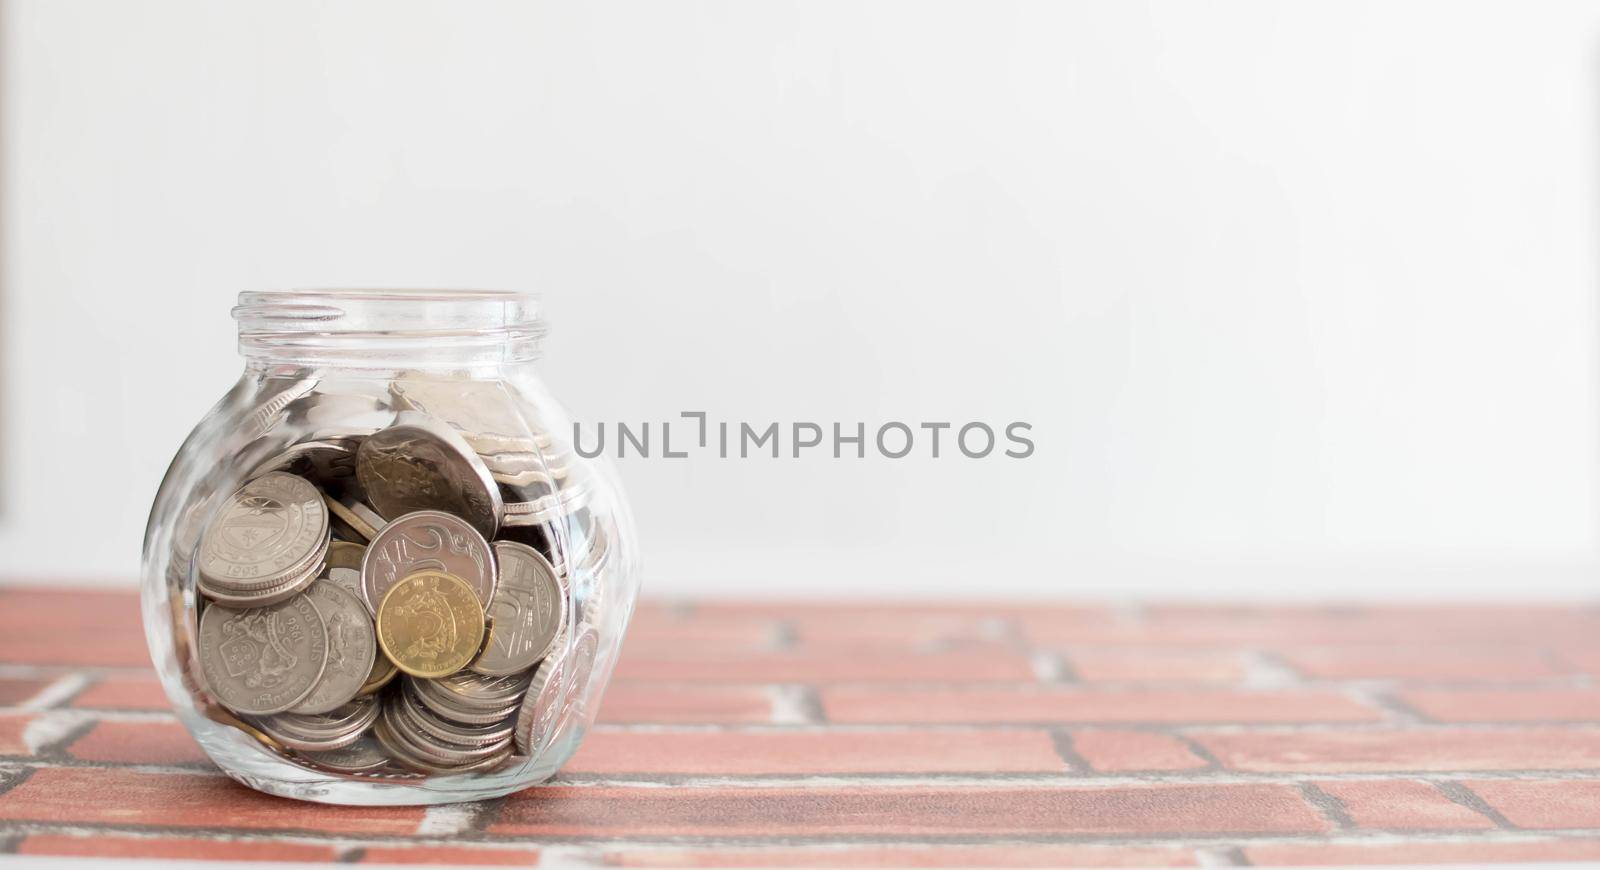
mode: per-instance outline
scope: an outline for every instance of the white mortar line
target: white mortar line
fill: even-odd
[[[56,706],[70,699],[89,685],[90,677],[82,672],[74,672],[63,675],[47,685],[33,696],[17,705],[19,709],[32,711],[43,710]]]

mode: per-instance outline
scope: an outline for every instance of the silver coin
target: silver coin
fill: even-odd
[[[547,493],[552,492],[564,485],[573,475],[573,466],[565,466],[549,470],[537,468],[514,472],[498,471],[491,469],[491,475],[496,482],[508,486],[541,490]]]
[[[356,697],[370,675],[377,653],[377,647],[374,625],[362,599],[331,581],[324,580],[311,583],[306,593],[314,602],[326,625],[328,640],[327,664],[319,681],[308,696],[291,708],[291,712],[302,714],[326,713],[344,705]]]
[[[517,674],[502,676],[484,675],[463,671],[437,680],[426,681],[455,697],[463,698],[468,704],[496,704],[518,698],[526,692],[532,674]]]
[[[197,579],[197,589],[206,598],[219,604],[237,609],[245,609],[267,606],[285,601],[301,593],[314,582],[319,572],[320,563],[314,562],[307,571],[296,577],[275,586],[244,589],[218,585],[204,577]]]
[[[299,430],[310,433],[308,440],[337,440],[365,437],[392,423],[396,411],[384,400],[366,395],[317,391],[291,401],[284,409],[285,419]]]
[[[526,472],[536,471],[558,481],[566,478],[571,471],[575,455],[570,453],[561,454],[533,452],[480,454],[481,459],[492,474],[513,477]]]
[[[365,545],[342,541],[332,541],[325,557],[325,577],[336,584],[342,586],[364,602],[360,582],[360,568],[365,549]]]
[[[409,687],[399,694],[400,711],[411,723],[425,732],[433,739],[447,748],[461,748],[480,747],[510,742],[514,725],[509,715],[495,722],[480,724],[459,723],[439,715],[424,704],[416,697],[414,688]]]
[[[556,522],[573,515],[589,505],[592,490],[587,486],[576,485],[563,488],[549,495],[527,502],[505,503],[503,521],[506,526],[519,526],[536,525]]]
[[[381,768],[389,762],[389,757],[377,740],[369,733],[362,733],[348,745],[337,749],[324,751],[302,751],[302,755],[316,766],[336,773],[359,773]]]
[[[457,432],[435,418],[413,411],[399,413],[395,424],[365,439],[358,452],[357,474],[372,507],[383,517],[394,518],[417,511],[440,510],[462,517],[488,539],[497,531],[503,509],[498,489],[487,468]]]
[[[360,570],[351,568],[329,568],[326,573],[329,581],[354,594],[361,600],[364,607],[364,601],[361,597]]]
[[[443,687],[442,681],[407,678],[405,690],[413,693],[416,699],[440,717],[455,722],[476,725],[485,725],[504,720],[517,712],[528,686],[530,675],[520,675],[513,686],[514,691],[495,697],[471,697]]]
[[[226,500],[209,526],[202,533],[198,552],[200,573],[217,585],[247,584],[264,586],[275,585],[300,575],[328,541],[328,513],[315,487],[302,478],[282,472],[271,472],[247,483]]]
[[[386,520],[370,507],[363,502],[347,498],[342,504],[364,524],[371,527],[376,531],[381,529],[387,524]]]
[[[334,524],[334,529],[346,540],[354,542],[368,542],[376,535],[379,528],[384,524],[380,521],[376,524],[370,523],[365,516],[353,510],[350,503],[342,502],[335,499],[330,494],[324,493],[324,500]]]
[[[592,629],[585,627],[571,644],[540,664],[535,673],[527,695],[518,713],[515,735],[517,749],[524,754],[533,755],[543,752],[583,698],[597,648],[598,637]]]
[[[286,379],[272,378],[268,382],[283,386],[271,398],[259,403],[251,414],[239,427],[240,433],[249,433],[246,438],[255,438],[275,427],[285,415],[286,408],[294,401],[308,394],[317,386],[319,378],[307,378],[290,380]]]
[[[376,700],[370,697],[361,697],[341,706],[325,714],[304,714],[289,712],[261,718],[275,722],[282,728],[309,738],[326,738],[363,731],[370,726],[379,713],[379,706]]]
[[[324,490],[341,497],[358,497],[360,493],[356,475],[356,457],[361,437],[344,437],[297,443],[279,455],[263,463],[252,473],[252,477],[271,471],[281,471],[305,478]]]
[[[417,715],[401,696],[395,696],[385,704],[383,714],[375,727],[375,734],[404,762],[416,762],[447,769],[471,764],[503,753],[510,745],[509,737],[494,743],[479,746],[458,744],[447,740],[440,740],[417,724]]]
[[[471,379],[426,377],[419,374],[408,374],[391,381],[390,391],[399,407],[424,412],[446,421],[479,453],[534,452],[548,448],[554,440],[531,416],[531,410],[506,382]]]
[[[436,774],[445,775],[457,772],[456,768],[446,763],[438,761],[412,748],[412,744],[397,737],[388,717],[380,717],[373,729],[372,734],[394,762],[403,768],[425,774]]]
[[[472,671],[489,675],[513,674],[530,668],[550,652],[566,620],[567,606],[565,585],[545,557],[528,545],[507,541],[498,541],[493,544],[498,571],[497,590],[486,612],[492,621],[489,641],[481,655],[470,667]]]
[[[327,634],[323,620],[312,601],[302,594],[269,606],[240,610],[213,603],[201,614],[198,651],[205,680],[212,695],[224,706],[238,713],[262,715],[283,712],[303,700],[314,688],[325,667],[327,655]]]
[[[471,525],[452,515],[438,511],[420,511],[397,517],[382,529],[367,547],[361,567],[363,598],[374,615],[384,595],[396,583],[413,573],[424,570],[442,571],[463,579],[485,605],[492,601],[497,581],[493,554],[487,542]]]
[[[284,746],[301,751],[326,751],[339,749],[356,742],[378,717],[379,707],[373,699],[361,699],[360,701],[342,706],[328,715],[308,715],[285,713],[272,716],[251,717],[250,723]]]
[[[551,743],[555,742],[570,729],[577,726],[585,719],[589,695],[589,686],[592,676],[598,651],[599,635],[592,626],[585,625],[580,630],[577,638],[571,646],[577,661],[572,667],[574,684],[565,700]]]

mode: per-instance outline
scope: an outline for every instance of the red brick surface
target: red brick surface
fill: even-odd
[[[1001,687],[968,687],[914,688],[857,686],[824,688],[821,696],[825,713],[834,722],[893,724],[938,723],[1286,723],[1371,722],[1381,719],[1381,712],[1340,693],[1323,690],[1246,691],[1215,689],[1176,689],[1164,686],[1110,690],[1021,685]]]
[[[1329,866],[1344,866],[1394,864],[1424,865],[1431,864],[1464,864],[1591,861],[1600,860],[1600,840],[1544,840],[1416,842],[1371,844],[1315,844],[1301,843],[1252,846],[1245,849],[1244,857],[1254,864],[1273,866],[1312,865]]]
[[[1600,829],[1600,780],[1550,780],[1516,781],[1476,781],[1471,787],[1491,806],[1517,827],[1532,829],[1590,828]]]
[[[1129,606],[1113,608],[1023,604],[646,603],[640,607],[594,731],[556,783],[505,799],[426,813],[420,808],[335,808],[264,797],[219,775],[173,718],[147,662],[135,595],[64,590],[0,590],[0,852],[81,857],[486,865],[691,866],[1170,866],[1202,864],[1329,864],[1600,860],[1600,611],[1590,606],[1292,607]]]
[[[686,732],[593,733],[566,768],[571,773],[628,774],[663,774],[679,776],[885,774],[1059,772],[1067,768],[1048,734],[1042,731],[949,731],[871,732],[849,731],[731,733],[698,731]]]
[[[712,788],[692,790],[649,788],[557,788],[519,795],[507,802],[499,819],[490,828],[491,833],[603,838],[625,834],[658,837],[844,836],[909,837],[975,837],[1057,835],[1133,835],[1251,833],[1321,833],[1330,825],[1292,787],[1276,784],[1220,784],[1216,785],[1148,785],[1107,788],[995,787]]]
[[[1072,750],[1087,763],[1090,769],[1103,772],[1190,770],[1207,766],[1208,762],[1193,751],[1189,744],[1172,735],[1148,732],[1120,730],[1082,730],[1070,736]]]
[[[331,862],[338,857],[338,850],[331,845],[231,839],[204,839],[155,835],[132,836],[96,833],[75,835],[36,834],[27,836],[15,849],[19,854],[87,858],[185,859],[192,860]]]
[[[606,864],[629,867],[814,867],[827,866],[861,868],[972,867],[1151,867],[1194,866],[1198,863],[1192,851],[1169,847],[1080,845],[1001,846],[894,846],[877,847],[835,846],[762,848],[620,850],[604,855]]]
[[[1600,721],[1600,693],[1588,688],[1534,688],[1530,689],[1414,689],[1398,694],[1399,699],[1425,716],[1437,721],[1450,722],[1497,722]]]
[[[1356,781],[1325,781],[1314,783],[1316,788],[1335,799],[1356,826],[1363,829],[1390,830],[1455,830],[1492,828],[1494,824],[1488,817],[1448,798],[1438,787],[1430,783],[1411,780],[1360,780]]]
[[[369,846],[362,849],[359,856],[361,863],[388,865],[446,865],[523,866],[537,865],[541,857],[538,849],[523,847],[477,847],[442,845],[410,845],[406,846]]]
[[[243,789],[219,774],[153,773],[132,770],[61,768],[37,769],[24,781],[0,797],[0,820],[68,824],[126,825],[146,827],[248,829],[337,833],[405,834],[415,832],[423,811],[415,808],[330,807],[281,799]]]
[[[112,674],[100,678],[74,697],[71,706],[119,710],[163,710],[168,708],[168,700],[159,682],[153,673],[139,672],[133,673]]]
[[[1307,732],[1259,732],[1195,733],[1195,739],[1229,768],[1242,771],[1335,773],[1362,772],[1524,770],[1600,770],[1600,730],[1573,730],[1543,727],[1522,728],[1405,730],[1401,729]]]
[[[176,721],[136,722],[102,721],[67,747],[66,751],[71,757],[87,761],[126,764],[191,764],[205,762],[206,756],[183,728]]]
[[[657,684],[635,681],[620,681],[605,696],[598,718],[601,723],[738,723],[761,724],[772,720],[772,705],[770,694],[760,687],[742,686],[708,686],[688,684]]]

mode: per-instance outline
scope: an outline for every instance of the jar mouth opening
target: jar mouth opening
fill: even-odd
[[[354,288],[304,288],[246,291],[239,293],[240,305],[272,302],[293,297],[355,301],[474,301],[537,300],[537,294],[525,291],[500,289],[461,288],[384,287],[358,287]]]
[[[241,292],[231,315],[238,321],[239,346],[245,357],[287,361],[300,359],[327,361],[418,357],[448,361],[451,357],[496,358],[500,363],[535,359],[545,330],[537,295],[525,291],[486,289],[378,288],[317,288]]]

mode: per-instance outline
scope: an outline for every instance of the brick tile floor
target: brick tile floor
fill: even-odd
[[[257,795],[218,775],[173,719],[145,660],[134,594],[29,589],[0,591],[0,852],[28,855],[433,864],[651,866],[1155,866],[1600,860],[1600,608],[1587,607],[1261,607],[687,603],[642,605],[594,733],[556,783],[501,800],[450,808],[328,808]]]

